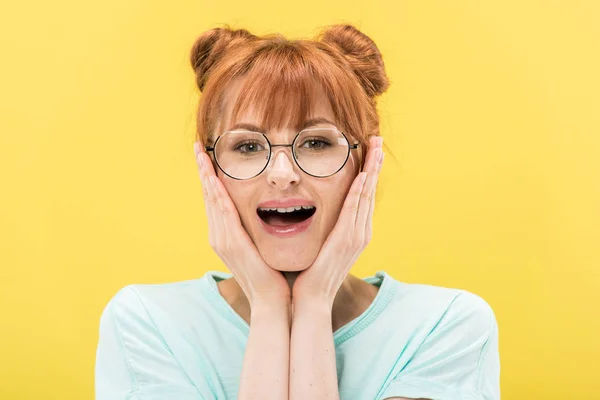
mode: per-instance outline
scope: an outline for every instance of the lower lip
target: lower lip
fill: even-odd
[[[273,226],[265,223],[257,213],[257,218],[262,225],[266,232],[272,235],[279,237],[291,237],[302,232],[306,231],[312,222],[314,215],[305,220],[301,222],[286,226]]]

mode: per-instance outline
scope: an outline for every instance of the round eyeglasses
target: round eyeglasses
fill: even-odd
[[[249,179],[257,176],[265,170],[272,156],[272,147],[291,147],[294,161],[302,171],[313,177],[325,178],[334,174],[341,170],[347,162],[351,149],[358,149],[359,143],[351,144],[342,132],[334,128],[318,128],[305,129],[298,133],[291,144],[271,144],[263,133],[245,130],[228,131],[219,136],[212,147],[205,147],[206,151],[212,151],[218,167],[229,177],[239,180]]]

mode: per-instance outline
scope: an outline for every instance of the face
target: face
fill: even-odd
[[[254,243],[265,262],[273,269],[281,271],[300,271],[310,267],[317,256],[324,242],[336,223],[348,190],[359,171],[359,158],[358,150],[350,150],[349,159],[340,171],[328,177],[322,178],[314,177],[303,172],[294,161],[290,147],[271,147],[272,155],[267,168],[256,177],[245,180],[236,180],[226,175],[215,165],[215,171],[227,190],[237,209],[243,226]],[[232,109],[243,82],[239,81],[230,87],[225,96],[223,121],[225,122],[214,138],[238,123],[251,124],[262,128],[250,109],[236,121],[230,121]],[[315,104],[309,119],[322,118],[335,123],[334,116],[330,105],[324,93],[317,93]],[[297,133],[291,127],[278,131],[264,131],[271,144],[291,144]],[[302,206],[302,209],[289,214],[282,214],[271,210]],[[336,127],[333,123],[319,122],[310,127]],[[349,143],[357,143],[353,138],[348,137]]]

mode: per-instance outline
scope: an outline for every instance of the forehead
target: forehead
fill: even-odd
[[[311,85],[303,94],[293,88],[283,87],[277,90],[268,87],[264,92],[256,91],[245,78],[239,78],[232,81],[224,91],[219,108],[220,112],[218,125],[219,133],[231,129],[235,126],[243,123],[257,126],[265,133],[277,130],[283,130],[296,131],[302,129],[309,123],[310,125],[319,124],[337,125],[330,101],[322,86],[315,84]]]

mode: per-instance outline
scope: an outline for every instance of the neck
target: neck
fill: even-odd
[[[298,276],[300,272],[301,271],[297,271],[285,272],[286,271],[282,272],[287,282],[290,287],[290,293],[292,293],[292,290],[294,283]]]
[[[361,281],[360,279],[348,274],[337,293],[334,302],[332,310],[332,320],[334,331],[364,311],[370,305],[377,293],[378,288],[374,286]],[[234,309],[249,323],[251,310],[249,304],[245,295],[235,279],[232,278],[227,280],[220,285],[222,295]],[[292,290],[294,283],[300,272],[282,272]]]

